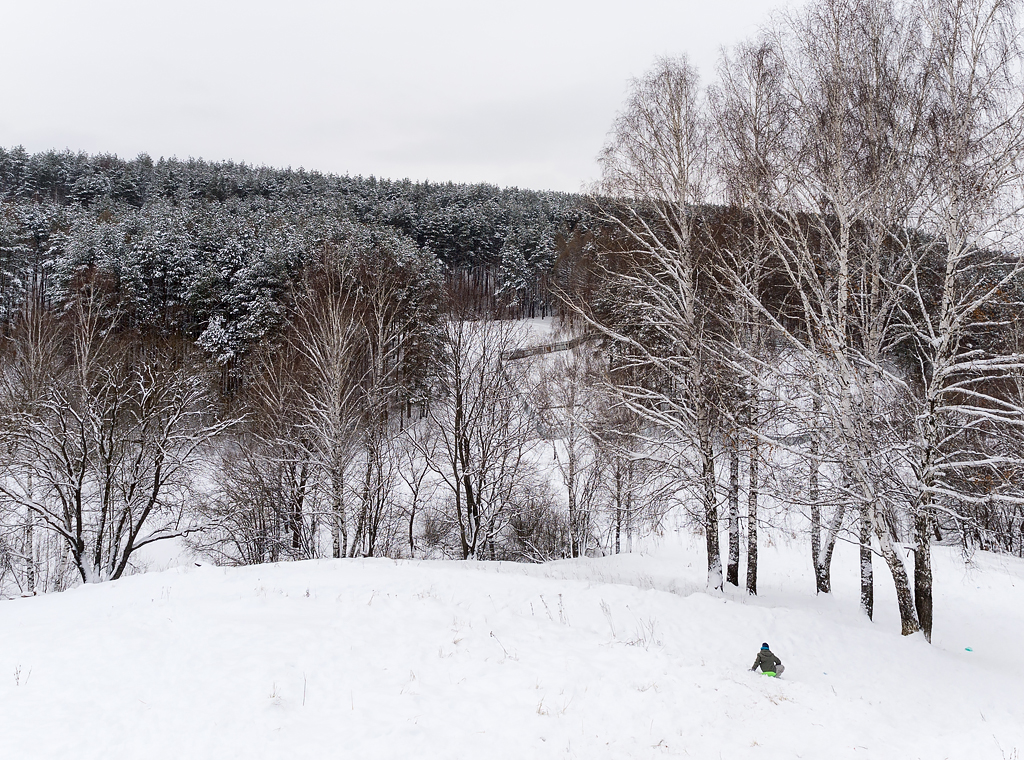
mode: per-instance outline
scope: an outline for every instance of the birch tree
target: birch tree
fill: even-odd
[[[287,338],[303,361],[307,376],[304,387],[309,433],[331,514],[333,553],[336,557],[375,554],[393,539],[392,523],[398,515],[394,492],[398,477],[396,445],[401,415],[416,387],[425,385],[428,361],[435,347],[436,302],[440,285],[440,272],[435,257],[395,233],[379,230],[355,229],[325,244],[323,262],[311,268],[300,290]]]
[[[63,360],[66,343],[58,320],[44,308],[40,295],[37,290],[29,296],[15,320],[3,351],[3,372],[0,376],[0,402],[10,421],[23,414],[29,419],[35,419],[47,395],[49,381]],[[8,543],[8,552],[19,560],[21,567],[11,567],[23,593],[36,594],[40,559],[37,555],[36,524],[39,520],[34,510],[26,507],[12,514],[12,539]],[[6,455],[12,461],[19,460],[28,453],[18,449],[19,438],[13,434],[7,436],[4,442],[7,448]],[[30,469],[25,475],[24,482],[26,501],[33,501],[35,492],[33,474]]]
[[[303,361],[306,378],[303,388],[303,405],[320,486],[325,492],[324,501],[328,506],[333,558],[349,555],[351,519],[346,508],[346,477],[350,471],[352,455],[357,445],[358,405],[363,369],[360,360],[362,337],[356,312],[355,294],[347,281],[351,264],[346,252],[325,251],[325,259],[321,269],[310,274],[299,297],[289,327],[288,338]]]
[[[705,534],[709,588],[720,590],[723,584],[720,550],[715,438],[716,414],[713,393],[715,382],[712,353],[709,349],[709,313],[699,286],[702,250],[698,242],[700,218],[697,208],[708,200],[711,171],[708,134],[709,124],[697,71],[685,58],[659,60],[649,73],[634,83],[601,157],[602,174],[601,193],[610,200],[595,199],[602,219],[618,232],[620,250],[616,255],[622,266],[608,273],[615,305],[610,315],[590,321],[616,344],[615,384],[623,402],[648,423],[665,431],[681,488],[697,495],[700,526]]]
[[[767,229],[780,268],[790,282],[797,320],[780,313],[764,313],[777,333],[811,371],[812,421],[820,412],[838,437],[844,482],[838,484],[857,508],[861,549],[861,606],[869,617],[873,612],[872,538],[894,578],[904,634],[918,629],[907,573],[882,513],[891,507],[893,496],[886,444],[879,436],[881,409],[875,404],[879,386],[896,380],[883,371],[882,358],[893,342],[892,317],[901,296],[882,275],[883,270],[900,278],[898,259],[892,255],[894,236],[906,228],[907,210],[914,200],[913,144],[920,120],[920,46],[914,14],[901,5],[855,0],[823,0],[786,19],[773,33],[784,56],[792,138],[786,154],[784,191],[774,199]],[[816,497],[811,500],[814,559],[819,591],[827,574],[824,562],[839,531],[830,527],[820,545],[821,518]],[[811,491],[820,475],[820,425],[814,422],[811,433]],[[832,525],[838,527],[846,506],[839,504]]]
[[[711,91],[711,104],[716,126],[716,164],[722,178],[728,204],[735,209],[732,225],[736,228],[724,253],[724,282],[735,281],[741,291],[730,300],[735,310],[730,319],[734,369],[742,386],[733,394],[736,435],[730,454],[730,575],[738,576],[739,553],[738,528],[739,491],[738,476],[740,453],[739,428],[744,428],[748,452],[746,588],[749,594],[757,594],[758,504],[762,454],[761,439],[767,409],[764,386],[770,373],[766,362],[769,334],[760,305],[772,264],[764,225],[772,201],[779,195],[788,131],[789,109],[783,93],[784,67],[778,47],[768,36],[738,45],[731,55],[724,54],[718,66],[718,81]]]
[[[1022,461],[1004,445],[1024,422],[1024,406],[1005,388],[1024,368],[1024,359],[1010,344],[993,337],[1020,307],[1020,279],[1024,266],[1021,254],[1020,220],[1024,171],[1024,93],[1017,3],[1000,0],[939,0],[925,4],[925,19],[930,40],[928,115],[923,145],[928,161],[928,184],[918,223],[929,235],[913,260],[911,279],[904,286],[908,295],[905,325],[914,346],[916,387],[910,490],[915,539],[915,601],[925,636],[931,639],[933,596],[930,545],[938,513],[969,521],[973,507],[990,502],[1022,503],[1015,479]]]

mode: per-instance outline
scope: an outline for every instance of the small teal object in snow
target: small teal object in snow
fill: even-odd
[[[969,652],[973,652],[973,649],[970,647],[965,647],[965,651]]]

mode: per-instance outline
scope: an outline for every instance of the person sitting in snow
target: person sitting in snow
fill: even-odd
[[[759,667],[764,675],[775,677],[780,676],[784,670],[781,660],[771,652],[768,643],[763,643],[750,670],[753,671]]]

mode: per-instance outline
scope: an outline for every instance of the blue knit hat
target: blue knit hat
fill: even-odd
[[[768,643],[763,643],[761,649],[765,650],[769,650],[769,646]]]

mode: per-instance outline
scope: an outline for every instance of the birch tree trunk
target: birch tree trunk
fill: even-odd
[[[757,595],[758,555],[758,509],[759,487],[759,469],[760,461],[759,444],[756,437],[752,437],[749,442],[747,534],[746,590],[749,595]]]

